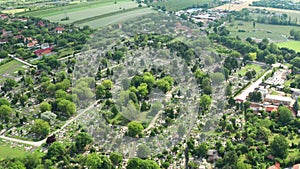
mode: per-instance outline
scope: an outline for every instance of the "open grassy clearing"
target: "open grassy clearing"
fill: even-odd
[[[285,42],[277,43],[277,46],[280,47],[284,47],[297,51],[295,52],[300,52],[300,41],[289,41]]]
[[[20,148],[11,148],[10,146],[6,145],[0,145],[0,159],[4,159],[8,157],[10,158],[23,157],[26,155],[26,152]]]
[[[288,38],[290,30],[295,29],[296,31],[300,31],[300,27],[294,26],[276,25],[266,24],[256,23],[256,27],[254,28],[253,29],[253,24],[252,22],[234,21],[232,26],[229,22],[226,26],[229,31],[231,36],[238,36],[242,38],[242,39],[246,39],[248,37],[254,38],[258,40],[262,40],[264,38],[268,38],[273,42],[283,42],[288,41],[287,36]],[[238,30],[243,30],[247,32],[238,32]],[[243,23],[240,26],[239,23]]]
[[[237,72],[237,74],[240,74],[241,76],[245,76],[246,72],[251,69],[254,69],[258,75],[260,71],[261,72],[263,68],[259,65],[253,64],[247,64],[247,65]]]
[[[23,64],[15,60],[13,60],[0,66],[0,82],[4,81],[5,79],[10,77],[15,76],[18,70],[22,70],[26,69],[22,67],[23,65]]]
[[[160,2],[156,2],[152,4],[155,6],[162,6],[160,7],[165,6],[166,8],[166,10],[171,11],[178,11],[182,9],[187,9],[185,8],[192,7],[194,5],[201,5],[212,2],[212,0],[166,0],[168,1]]]
[[[110,3],[106,3],[98,7],[85,9],[71,12],[65,13],[63,13],[56,15],[46,17],[44,18],[55,22],[67,23],[70,23],[88,18],[94,17],[95,16],[102,15],[110,13],[124,10],[133,8],[138,7],[138,4],[132,1],[123,1],[121,2],[116,3],[118,4]],[[66,17],[67,15],[69,18],[69,20],[61,21],[61,19]]]
[[[92,28],[98,28],[109,25],[110,24],[114,24],[122,22],[132,18],[141,16],[147,14],[152,13],[156,12],[155,11],[148,8],[142,8],[132,11],[111,16],[99,19],[84,23],[78,25],[81,26],[87,25],[90,26]]]
[[[97,0],[99,1],[87,2],[82,2],[77,4],[65,6],[57,7],[52,7],[50,8],[33,11],[31,11],[20,13],[20,15],[31,16],[43,18],[61,14],[78,11],[86,9],[97,8],[97,7],[106,6],[110,4],[114,4],[115,1],[113,0]],[[128,2],[131,0],[118,0],[117,3],[120,3],[125,1]]]

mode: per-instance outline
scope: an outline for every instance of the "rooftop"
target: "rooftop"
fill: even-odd
[[[293,99],[289,97],[282,96],[276,95],[266,95],[265,99],[275,100],[282,101],[290,102],[294,100]]]

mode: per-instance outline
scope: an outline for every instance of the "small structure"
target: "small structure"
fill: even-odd
[[[218,154],[217,150],[211,149],[207,151],[208,159],[209,162],[214,162],[220,158],[218,155]]]

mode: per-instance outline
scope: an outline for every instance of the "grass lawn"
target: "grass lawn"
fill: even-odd
[[[15,76],[17,75],[17,71],[19,70],[23,70],[26,69],[22,67],[23,65],[23,64],[15,60],[13,60],[0,66],[0,81],[6,80],[5,79],[10,77]]]
[[[264,38],[268,38],[273,42],[283,42],[288,41],[287,36],[288,38],[291,29],[295,29],[296,31],[300,31],[300,27],[292,26],[276,25],[266,24],[256,23],[256,27],[254,28],[253,29],[253,24],[252,22],[234,21],[232,26],[229,22],[226,26],[226,28],[230,31],[230,35],[233,36],[238,36],[242,38],[242,39],[246,39],[247,37],[256,38],[257,40],[261,40]],[[247,32],[238,32],[238,30],[243,30]],[[239,23],[241,23],[244,25],[239,25]]]
[[[150,5],[159,6],[165,6],[167,11],[178,11],[182,9],[187,9],[185,8],[192,7],[194,5],[201,5],[212,2],[212,0],[167,0],[169,1],[159,2],[155,2]]]
[[[297,51],[295,52],[300,52],[300,41],[289,41],[285,42],[277,43],[277,46],[280,47],[284,47]]]
[[[8,146],[4,145],[0,145],[0,159],[3,159],[8,157],[12,158],[19,157],[24,157],[26,153],[25,151],[20,149],[21,148],[12,148]]]
[[[88,22],[80,24],[78,25],[81,26],[87,25],[90,26],[92,28],[98,28],[109,25],[110,24],[114,24],[122,22],[132,18],[140,16],[151,13],[153,13],[156,11],[149,9],[151,8],[141,8],[136,10],[124,13],[117,14],[112,16],[110,16],[98,19]]]
[[[94,17],[95,16],[102,15],[114,12],[120,11],[124,9],[129,9],[133,8],[138,7],[138,4],[132,1],[121,1],[116,4],[115,4],[112,2],[101,4],[97,5],[99,6],[83,9],[82,9],[70,12],[69,11],[65,13],[59,13],[57,14],[53,13],[51,14],[51,16],[45,16],[47,17],[42,16],[43,18],[56,22],[67,23],[71,23],[76,21],[81,20],[88,18]],[[69,20],[63,21],[60,20],[65,17],[68,16],[69,18]],[[53,14],[55,14],[56,15],[52,15]],[[44,14],[47,15],[49,14]]]
[[[260,71],[261,72],[263,68],[259,65],[253,64],[249,64],[247,65],[237,72],[237,74],[240,74],[241,76],[245,76],[246,72],[250,69],[254,69],[258,75]]]

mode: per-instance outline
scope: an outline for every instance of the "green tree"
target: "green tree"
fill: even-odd
[[[0,106],[5,105],[10,106],[10,104],[8,100],[4,98],[0,98]]]
[[[198,145],[196,149],[195,149],[193,153],[199,157],[203,158],[206,157],[208,149],[209,148],[207,144],[206,143],[202,143]]]
[[[74,103],[68,100],[62,99],[63,100],[59,100],[58,103],[57,107],[60,112],[59,111],[59,115],[67,117],[69,117],[75,113],[76,111],[76,107]]]
[[[144,128],[141,123],[135,121],[131,121],[133,122],[128,123],[128,136],[135,137],[139,134],[141,134],[144,129]]]
[[[113,167],[113,166],[110,160],[105,156],[96,154],[97,153],[90,153],[92,154],[88,154],[85,160],[85,162],[86,166],[90,169],[112,169]]]
[[[270,65],[276,63],[276,55],[272,54],[268,55],[265,57],[265,62]]]
[[[93,139],[92,138],[88,133],[84,132],[80,132],[75,138],[75,145],[78,150],[81,151],[89,144],[93,142]]]
[[[0,58],[4,58],[8,57],[8,52],[4,50],[1,50],[0,53]]]
[[[39,107],[41,112],[51,111],[52,107],[48,102],[42,102]]]
[[[116,166],[117,166],[121,163],[123,159],[123,155],[117,152],[114,152],[110,154],[110,159],[112,163]]]
[[[13,111],[8,105],[3,105],[1,106],[0,107],[0,119],[7,119],[12,115]]]
[[[46,155],[46,156],[48,159],[52,159],[54,161],[58,161],[62,160],[64,156],[65,156],[67,151],[66,150],[65,146],[61,143],[59,142],[56,142],[52,143],[48,149],[48,151]]]
[[[38,139],[46,137],[49,134],[50,130],[50,124],[49,126],[48,122],[45,121],[40,119],[39,119],[35,120],[35,121],[30,130],[30,131],[36,135],[36,139],[37,137]]]
[[[208,110],[210,107],[212,102],[212,98],[208,95],[205,95],[204,93],[204,95],[200,97],[200,108],[203,110]]]
[[[284,126],[290,123],[293,117],[291,112],[289,108],[282,106],[280,108],[279,106],[278,112],[279,116],[278,121],[280,124]]]
[[[8,166],[8,169],[26,169],[25,165],[21,162],[21,161],[17,160],[15,161]]]
[[[282,159],[286,158],[288,154],[288,150],[289,146],[287,141],[285,137],[281,135],[276,135],[270,145],[270,150],[272,155],[276,157],[278,157]]]
[[[139,94],[142,98],[145,98],[148,94],[149,93],[147,87],[149,86],[145,83],[141,83],[140,87],[139,85],[137,89]]]

